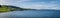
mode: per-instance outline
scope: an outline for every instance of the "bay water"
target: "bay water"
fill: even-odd
[[[28,10],[26,11],[13,11],[4,13],[0,13],[0,18],[59,18],[60,16],[60,11],[55,10],[57,11],[44,11],[32,10]]]

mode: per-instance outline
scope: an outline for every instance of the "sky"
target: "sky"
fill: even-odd
[[[55,9],[60,10],[60,0],[0,0],[0,4],[3,5],[13,5],[18,7],[25,8],[37,9]]]

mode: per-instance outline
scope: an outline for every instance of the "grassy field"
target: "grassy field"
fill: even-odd
[[[6,12],[18,10],[22,11],[25,10],[32,10],[30,9],[26,9],[18,7],[12,6],[5,5],[1,5],[0,10],[0,12]]]
[[[7,12],[13,10],[14,10],[14,8],[6,7],[0,7],[0,12]]]

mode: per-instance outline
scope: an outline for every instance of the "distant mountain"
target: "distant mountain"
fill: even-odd
[[[39,10],[36,11],[60,11],[60,10],[50,9],[41,9]]]

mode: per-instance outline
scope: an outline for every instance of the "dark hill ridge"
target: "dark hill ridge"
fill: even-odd
[[[43,11],[45,10],[49,11],[47,10],[57,10],[55,9],[39,9]]]

